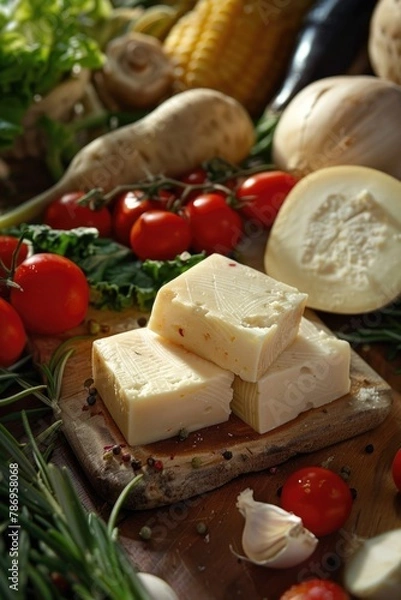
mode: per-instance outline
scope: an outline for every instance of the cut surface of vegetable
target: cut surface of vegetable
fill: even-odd
[[[351,314],[373,311],[390,303],[401,294],[401,270],[399,266],[399,254],[401,238],[401,182],[377,170],[355,166],[338,166],[320,170],[307,176],[296,185],[287,197],[271,230],[264,256],[264,264],[267,274],[308,294],[307,307],[334,313]]]
[[[401,87],[372,75],[325,77],[307,86],[296,95],[284,110],[274,133],[273,142],[273,161],[278,168],[301,176],[325,167],[337,165],[360,165],[380,170],[401,179],[401,162],[399,158],[399,141],[401,134]]]
[[[401,596],[401,529],[393,529],[365,541],[362,545],[351,557],[345,566],[344,575],[344,583],[348,591],[358,598],[368,598],[372,600],[398,600]]]

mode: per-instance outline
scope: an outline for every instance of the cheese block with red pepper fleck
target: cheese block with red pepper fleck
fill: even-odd
[[[94,384],[108,410],[128,443],[134,445],[147,444],[177,436],[182,429],[189,432],[227,421],[231,411],[233,374],[159,336],[148,328],[140,328],[95,340],[92,345],[92,368]]]
[[[216,253],[209,256],[199,263],[166,284],[158,291],[147,326],[160,335],[213,362],[223,368],[231,371],[246,381],[256,382],[280,354],[296,337],[306,302],[307,295],[290,286],[281,283],[261,272]]]
[[[258,381],[253,383],[247,382],[236,376],[234,382],[234,398],[231,406],[234,413],[261,435],[296,418],[299,414],[312,408],[320,407],[341,397],[350,391],[350,369],[351,351],[349,343],[326,332],[303,317],[297,338],[278,358]]]

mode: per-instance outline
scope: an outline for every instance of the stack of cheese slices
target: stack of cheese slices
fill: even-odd
[[[132,330],[96,340],[92,347],[92,366],[95,385],[105,404],[129,445],[143,445],[176,436],[183,430],[189,432],[227,421],[232,411],[261,435],[295,418],[303,411],[326,404],[350,392],[350,345],[327,333],[303,317],[307,296],[294,288],[279,282],[259,271],[218,254],[213,254],[162,287],[158,292],[147,327]]]

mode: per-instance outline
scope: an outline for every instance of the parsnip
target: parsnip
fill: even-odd
[[[347,314],[363,313],[379,309],[396,299],[401,293],[401,270],[399,264],[401,237],[401,182],[377,170],[356,166],[338,166],[319,170],[303,178],[290,192],[280,210],[270,233],[264,258],[265,269],[268,275],[308,294],[307,305],[312,308],[329,312]]]
[[[301,176],[319,169],[336,165],[360,165],[377,169],[401,179],[401,162],[399,150],[399,141],[401,137],[401,87],[391,82],[372,76],[360,76],[343,76],[324,78],[309,85],[296,95],[283,112],[275,132],[273,142],[273,160],[279,169],[295,172]]]
[[[198,166],[204,161],[219,157],[236,164],[247,156],[254,141],[254,126],[246,110],[234,99],[215,90],[198,88],[174,95],[141,120],[99,137],[80,150],[59,182],[50,189],[28,201],[25,205],[0,216],[0,229],[37,217],[46,205],[63,193],[74,190],[88,190],[99,187],[106,193],[119,185],[135,183],[152,175],[162,174],[173,177],[178,176]]]

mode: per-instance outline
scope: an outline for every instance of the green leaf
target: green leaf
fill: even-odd
[[[48,464],[48,471],[49,476],[56,499],[59,503],[72,538],[77,545],[83,550],[92,551],[93,547],[93,541],[88,524],[87,515],[84,509],[68,474],[66,468],[58,469],[54,464]]]

